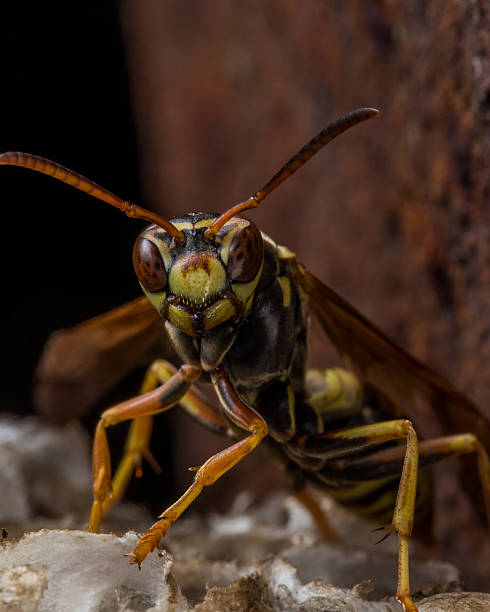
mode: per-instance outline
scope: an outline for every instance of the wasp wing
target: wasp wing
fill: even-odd
[[[446,433],[462,432],[473,432],[486,447],[490,450],[490,423],[467,396],[453,387],[450,383],[401,348],[346,301],[320,281],[301,264],[294,262],[292,266],[293,274],[308,297],[310,309],[316,316],[342,358],[365,384],[375,389],[380,395],[388,398],[398,412],[411,417],[423,401],[423,407],[434,411]]]
[[[82,417],[125,376],[138,367],[146,366],[153,358],[170,356],[170,349],[162,319],[144,296],[70,328],[55,332],[47,341],[36,370],[36,384],[34,394],[34,401],[39,412],[52,421],[62,423],[74,418]]]

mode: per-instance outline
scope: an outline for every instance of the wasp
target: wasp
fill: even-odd
[[[453,455],[471,453],[476,457],[487,513],[490,518],[490,426],[469,399],[394,343],[359,312],[297,262],[294,253],[265,236],[244,213],[258,207],[268,195],[330,141],[354,125],[378,115],[377,109],[360,108],[331,123],[289,160],[260,191],[223,213],[193,212],[168,220],[139,206],[123,200],[80,175],[44,158],[24,153],[0,154],[0,164],[26,167],[51,176],[151,224],[138,237],[133,250],[134,269],[148,302],[136,301],[124,308],[146,322],[162,316],[170,343],[183,364],[177,369],[164,359],[155,360],[146,372],[140,395],[103,411],[96,428],[93,447],[93,499],[89,530],[97,533],[101,520],[113,504],[122,497],[132,473],[141,471],[142,457],[152,461],[149,444],[153,416],[178,404],[205,427],[230,437],[234,443],[195,469],[194,480],[184,494],[145,532],[129,559],[139,567],[172,525],[200,493],[261,444],[281,464],[293,487],[326,533],[328,529],[305,486],[309,481],[321,486],[339,502],[377,518],[387,517],[386,533],[396,532],[399,540],[397,597],[406,612],[417,611],[410,593],[408,544],[416,514],[423,512],[424,495],[417,493],[418,469]],[[347,367],[307,370],[309,314],[316,316]],[[419,441],[412,421],[407,417],[416,400],[431,406],[453,433],[444,437]],[[123,457],[113,477],[106,429],[127,420],[132,421]],[[194,386],[198,382],[210,383],[219,399],[217,407]]]

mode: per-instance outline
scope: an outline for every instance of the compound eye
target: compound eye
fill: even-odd
[[[233,239],[230,248],[227,267],[227,271],[229,276],[232,281],[247,282],[253,280],[259,270],[263,260],[263,242],[259,229],[250,221],[248,226],[238,232]]]
[[[138,278],[144,288],[151,293],[163,291],[167,283],[167,275],[162,258],[158,249],[151,241],[140,236],[135,243],[133,250],[133,264]]]

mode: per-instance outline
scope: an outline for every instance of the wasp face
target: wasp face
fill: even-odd
[[[199,337],[223,322],[232,320],[236,324],[245,318],[252,304],[254,291],[260,278],[263,262],[263,244],[260,232],[251,221],[240,218],[233,218],[225,224],[213,238],[206,238],[205,231],[219,215],[200,213],[192,213],[184,217],[172,219],[171,223],[185,234],[185,241],[178,242],[159,226],[153,225],[144,230],[138,238],[133,251],[133,262],[141,287],[154,307],[173,325],[190,336]]]

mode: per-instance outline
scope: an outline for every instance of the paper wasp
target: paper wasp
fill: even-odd
[[[418,468],[457,454],[473,453],[476,458],[487,511],[490,516],[490,462],[485,448],[490,448],[490,426],[468,398],[399,347],[297,261],[294,254],[265,235],[243,213],[258,206],[277,187],[325,145],[352,126],[379,114],[375,109],[360,108],[330,124],[291,158],[259,192],[222,214],[195,212],[168,220],[117,197],[87,179],[59,165],[39,157],[22,153],[6,153],[0,156],[0,164],[21,166],[48,174],[124,211],[128,216],[147,220],[152,224],[139,235],[132,254],[135,271],[152,309],[137,300],[130,308],[146,321],[162,315],[171,344],[183,363],[178,370],[162,359],[149,366],[140,395],[104,411],[96,429],[93,451],[94,498],[89,529],[97,532],[102,517],[124,492],[133,471],[139,471],[143,456],[151,460],[149,444],[152,416],[179,404],[207,428],[230,436],[235,443],[208,459],[196,472],[191,486],[142,537],[129,558],[140,566],[174,522],[205,487],[214,482],[260,444],[279,460],[300,498],[315,515],[314,501],[303,488],[308,480],[324,487],[335,499],[354,509],[367,509],[372,518],[390,521],[385,529],[399,536],[398,598],[407,612],[417,610],[409,594],[408,541],[416,514],[423,511],[424,495],[417,495]],[[308,310],[316,316],[349,369],[332,368],[324,371],[307,371],[308,337]],[[415,400],[427,402],[454,434],[420,442],[408,416]],[[112,479],[106,428],[126,420],[132,420],[124,457]],[[192,386],[197,382],[211,382],[221,404],[219,409]]]

